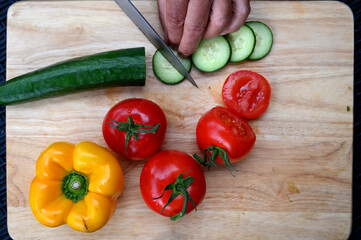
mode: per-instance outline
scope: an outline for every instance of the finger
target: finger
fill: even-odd
[[[170,43],[174,45],[178,45],[180,42],[183,34],[183,30],[186,14],[187,14],[188,0],[167,0],[166,9],[166,19],[168,31],[168,36]]]
[[[166,22],[166,1],[168,0],[158,0],[158,5],[159,19],[164,33],[163,39],[166,44],[170,43],[169,42],[168,37],[168,30]]]
[[[221,34],[223,35],[234,32],[239,30],[239,29],[245,22],[251,10],[250,4],[250,0],[232,0],[232,17],[229,25]]]
[[[166,1],[168,0],[158,0],[158,6],[159,18],[164,34],[164,35],[163,39],[166,44],[169,44],[168,35],[168,31],[166,21]]]
[[[188,56],[193,53],[196,49],[199,43],[202,38],[208,22],[210,10],[213,1],[209,0],[202,0],[204,1],[196,0],[190,0],[188,5],[188,9],[187,14],[184,25],[183,34],[178,50],[179,53],[184,56]]]
[[[232,0],[214,0],[211,8],[209,20],[206,30],[204,34],[204,38],[210,38],[214,37],[218,35],[226,29],[229,25],[231,20],[232,14]]]

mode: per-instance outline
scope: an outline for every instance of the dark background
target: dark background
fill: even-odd
[[[353,185],[352,228],[351,234],[349,238],[351,240],[361,239],[361,158],[361,96],[361,83],[360,74],[361,66],[360,62],[361,58],[361,38],[360,18],[361,16],[361,0],[341,0],[345,3],[352,9],[354,16],[354,39],[355,43],[354,66],[354,132],[353,159]],[[8,233],[7,226],[6,192],[6,161],[5,120],[6,108],[0,105],[0,239],[11,239]],[[6,80],[6,33],[7,11],[10,5],[19,0],[0,0],[0,83]]]

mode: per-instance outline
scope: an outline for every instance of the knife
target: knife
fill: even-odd
[[[186,69],[179,60],[152,27],[143,16],[132,3],[128,0],[114,0],[117,4],[126,14],[148,39],[161,53],[172,65],[176,70],[196,87],[198,87],[194,80]]]

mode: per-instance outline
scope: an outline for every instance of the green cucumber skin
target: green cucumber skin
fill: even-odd
[[[65,61],[10,79],[0,86],[0,105],[6,105],[40,99],[72,93],[80,91],[107,87],[124,86],[144,86],[146,77],[145,50],[144,46],[139,48],[134,48],[115,50],[72,59]]]
[[[170,79],[165,79],[159,76],[159,74],[157,73],[159,70],[159,66],[157,66],[158,62],[157,61],[157,55],[162,54],[158,51],[160,50],[156,50],[156,51],[153,55],[152,62],[153,72],[156,77],[163,83],[167,84],[168,85],[174,85],[179,83],[183,81],[185,77],[180,78],[182,79],[177,79],[176,81],[168,80]],[[187,66],[183,65],[190,74],[192,67],[192,63],[190,58],[188,58],[190,65],[187,69]],[[176,54],[175,50],[174,53],[175,54]]]
[[[254,43],[252,48],[248,56],[244,57],[245,58],[240,58],[236,60],[232,60],[232,56],[233,54],[232,52],[229,60],[229,62],[235,63],[240,62],[241,62],[249,58],[249,56],[251,56],[254,49],[255,49],[256,43],[256,38],[255,34],[252,29],[253,28],[251,28],[245,24],[244,26],[248,28],[252,33],[254,37]],[[232,49],[232,45],[228,38],[230,34],[228,34],[227,33],[226,38],[228,41]]]
[[[268,55],[271,50],[273,45],[274,39],[273,33],[270,27],[266,24],[260,21],[249,21],[244,24],[246,25],[252,29],[250,25],[251,24],[255,23],[259,24],[263,24],[264,25],[269,29],[271,36],[270,47],[268,51],[264,56],[255,58],[252,57],[252,53],[248,58],[248,60],[249,60],[253,61],[262,59]]]

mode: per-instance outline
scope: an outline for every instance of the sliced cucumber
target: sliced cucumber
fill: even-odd
[[[250,60],[257,60],[262,58],[266,56],[270,51],[272,47],[273,43],[273,35],[271,29],[265,24],[259,21],[252,21],[244,23],[251,28],[255,34],[256,38],[256,42],[255,47],[253,53],[247,58]]]
[[[224,67],[228,62],[231,55],[231,48],[228,42],[224,37],[219,35],[210,39],[202,39],[192,57],[192,61],[195,67],[201,71],[206,72],[213,72],[218,70]]]
[[[248,58],[252,53],[255,47],[256,42],[256,38],[254,33],[252,29],[246,25],[243,25],[237,32],[231,33],[226,35],[226,39],[229,41],[231,48],[232,51],[230,59],[231,62],[239,62],[244,60]]]
[[[170,84],[175,84],[181,82],[184,78],[169,62],[161,53],[158,49],[154,54],[153,57],[153,70],[158,79],[165,83]],[[183,65],[187,70],[189,72],[190,72],[192,65],[191,60],[188,58],[181,58],[176,51],[172,50],[173,52],[178,58]]]

